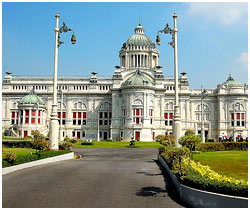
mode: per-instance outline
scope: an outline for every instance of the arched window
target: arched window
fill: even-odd
[[[208,104],[203,103],[203,120],[207,120],[206,121],[210,120],[210,108]],[[195,113],[197,122],[198,121],[202,121],[202,104],[200,103],[196,105],[196,111]]]
[[[139,99],[135,99],[137,100],[134,100],[133,104],[136,105],[142,105],[143,104],[141,100]]]

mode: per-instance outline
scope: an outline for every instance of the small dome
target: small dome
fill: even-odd
[[[148,78],[143,75],[142,74],[138,69],[134,75],[133,75],[122,84],[126,86],[129,85],[152,85],[152,83]]]
[[[37,95],[34,91],[33,89],[29,94],[29,95],[24,96],[20,101],[21,104],[37,104],[44,105],[44,102],[41,97],[37,96]]]
[[[231,74],[229,74],[229,76],[226,82],[224,83],[230,86],[241,86],[243,85],[239,82],[234,80],[231,76]]]
[[[155,46],[154,42],[148,37],[144,34],[144,29],[140,24],[134,29],[135,33],[135,34],[130,37],[126,42],[126,45],[129,46],[142,46],[140,45],[149,46]]]

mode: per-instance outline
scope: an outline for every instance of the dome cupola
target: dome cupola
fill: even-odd
[[[22,104],[31,104],[44,105],[44,102],[41,97],[37,96],[37,95],[34,91],[34,89],[32,89],[29,94],[29,95],[24,96],[20,101],[19,103]]]
[[[135,33],[122,45],[119,55],[120,59],[120,66],[125,68],[127,69],[144,68],[148,69],[155,68],[158,64],[159,52],[155,44],[149,37],[144,34],[144,30],[143,26],[139,23],[139,24],[134,30]]]

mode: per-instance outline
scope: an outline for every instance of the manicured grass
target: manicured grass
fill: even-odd
[[[222,175],[225,175],[229,177],[233,177],[237,179],[243,179],[248,180],[248,151],[216,151],[214,152],[204,152],[201,154],[193,154],[193,160],[200,162],[202,165],[206,165],[210,166],[211,169],[217,172]]]
[[[93,143],[93,145],[81,145],[82,142],[86,142],[84,141],[78,141],[75,145],[75,147],[80,148],[130,148],[129,146],[130,142],[128,141],[92,141]],[[159,148],[160,145],[159,142],[135,142],[135,148]]]
[[[13,165],[16,165],[24,163],[42,159],[59,155],[71,152],[72,151],[42,151],[40,152],[40,156],[36,154],[36,150],[35,149],[23,148],[5,148],[3,149],[2,158],[2,168],[7,167],[11,165],[5,160],[6,155],[8,152],[12,152],[16,154],[17,157]]]

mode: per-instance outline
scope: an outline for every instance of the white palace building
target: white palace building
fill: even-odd
[[[134,34],[123,44],[119,53],[120,61],[120,66],[116,66],[113,76],[108,78],[99,77],[94,71],[89,77],[58,77],[58,114],[61,139],[66,136],[82,139],[104,140],[109,139],[121,139],[128,140],[133,137],[142,141],[154,141],[156,136],[160,134],[168,134],[172,132],[174,108],[174,78],[164,77],[162,68],[158,63],[160,54],[154,42],[144,34],[144,28],[139,24],[134,30]],[[231,75],[215,88],[207,91],[207,95],[203,98],[202,91],[189,89],[189,84],[186,73],[181,73],[179,77],[179,103],[181,115],[182,136],[188,128],[194,130],[197,134],[201,133],[202,122],[206,137],[218,140],[220,136],[242,135],[245,139],[248,135],[248,85],[235,81]],[[23,137],[31,135],[31,131],[37,129],[46,136],[49,131],[49,125],[51,113],[53,93],[53,77],[40,77],[15,76],[7,71],[3,80],[2,101],[2,128],[5,134]]]

